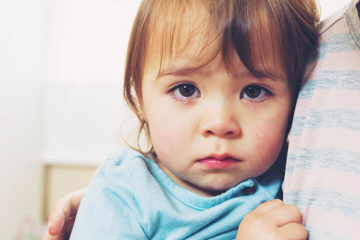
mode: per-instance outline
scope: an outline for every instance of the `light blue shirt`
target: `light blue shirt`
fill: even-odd
[[[200,196],[174,183],[158,166],[151,158],[146,158],[139,153],[129,148],[126,148],[113,157],[106,160],[97,170],[81,203],[70,239],[74,240],[85,239],[83,240],[141,239],[235,239],[238,227],[243,217],[261,203],[275,198],[279,191],[282,179],[282,167],[276,164],[265,174],[259,178],[249,179],[221,194],[213,197],[206,197]]]

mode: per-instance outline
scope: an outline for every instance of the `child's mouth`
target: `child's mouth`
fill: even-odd
[[[222,155],[211,155],[202,159],[198,160],[197,162],[202,165],[208,168],[213,169],[224,169],[229,168],[235,165],[240,162],[242,161],[226,154],[220,154]]]

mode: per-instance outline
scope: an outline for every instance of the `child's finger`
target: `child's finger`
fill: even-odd
[[[281,200],[277,199],[273,199],[275,200],[268,201],[261,204],[252,211],[252,213],[259,215],[265,214],[266,213],[270,211],[275,208],[282,206],[284,206],[284,204]]]
[[[302,222],[302,215],[300,211],[295,205],[289,204],[290,205],[285,205],[276,207],[267,212],[264,217],[269,220],[266,221],[273,222],[276,226],[280,227],[286,224],[291,223],[297,223],[301,224]]]
[[[306,240],[308,237],[308,232],[304,225],[297,223],[289,223],[279,228],[278,232],[282,239],[301,240]]]

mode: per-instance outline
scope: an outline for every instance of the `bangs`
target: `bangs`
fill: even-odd
[[[144,42],[146,55],[145,59],[156,60],[150,64],[159,67],[159,74],[164,69],[166,64],[170,64],[178,59],[188,60],[187,65],[191,65],[194,69],[203,67],[220,55],[225,63],[228,63],[231,49],[235,48],[238,56],[248,70],[255,76],[259,78],[266,77],[281,79],[290,79],[287,70],[287,62],[292,59],[291,52],[294,51],[287,42],[296,35],[288,36],[288,33],[284,33],[286,29],[286,21],[290,19],[288,9],[283,9],[285,4],[278,4],[274,1],[253,0],[249,1],[243,0],[226,1],[192,0],[173,1],[169,0],[157,0],[151,11],[156,12],[149,18],[146,37],[147,41]],[[293,28],[290,33],[295,32]],[[285,0],[277,0],[280,2]]]
[[[224,44],[224,31],[232,20],[232,11],[230,6],[225,1],[191,0],[174,1],[164,0],[159,0],[167,4],[156,3],[154,11],[158,13],[152,16],[149,22],[148,40],[146,44],[146,59],[152,59],[156,61],[150,64],[153,66],[159,66],[159,74],[171,63],[180,59],[184,61],[184,65],[191,65],[193,69],[200,68],[208,64],[220,54],[223,54],[226,50],[228,43]],[[161,8],[166,6],[166,11]]]
[[[285,50],[281,34],[282,29],[277,20],[275,19],[280,16],[275,16],[270,12],[266,1],[260,1],[254,0],[250,1],[235,1],[236,6],[233,20],[230,28],[231,40],[240,59],[249,71],[258,78],[267,77],[286,79],[284,75],[285,70],[284,57],[282,53],[289,50]]]

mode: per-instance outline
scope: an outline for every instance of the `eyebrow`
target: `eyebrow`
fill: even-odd
[[[248,70],[247,72],[236,74],[238,73],[232,73],[231,76],[236,79],[239,78],[246,77],[258,80],[259,81],[273,81],[284,80],[284,78],[280,76],[274,75],[264,72],[263,72],[261,76],[257,76]]]

